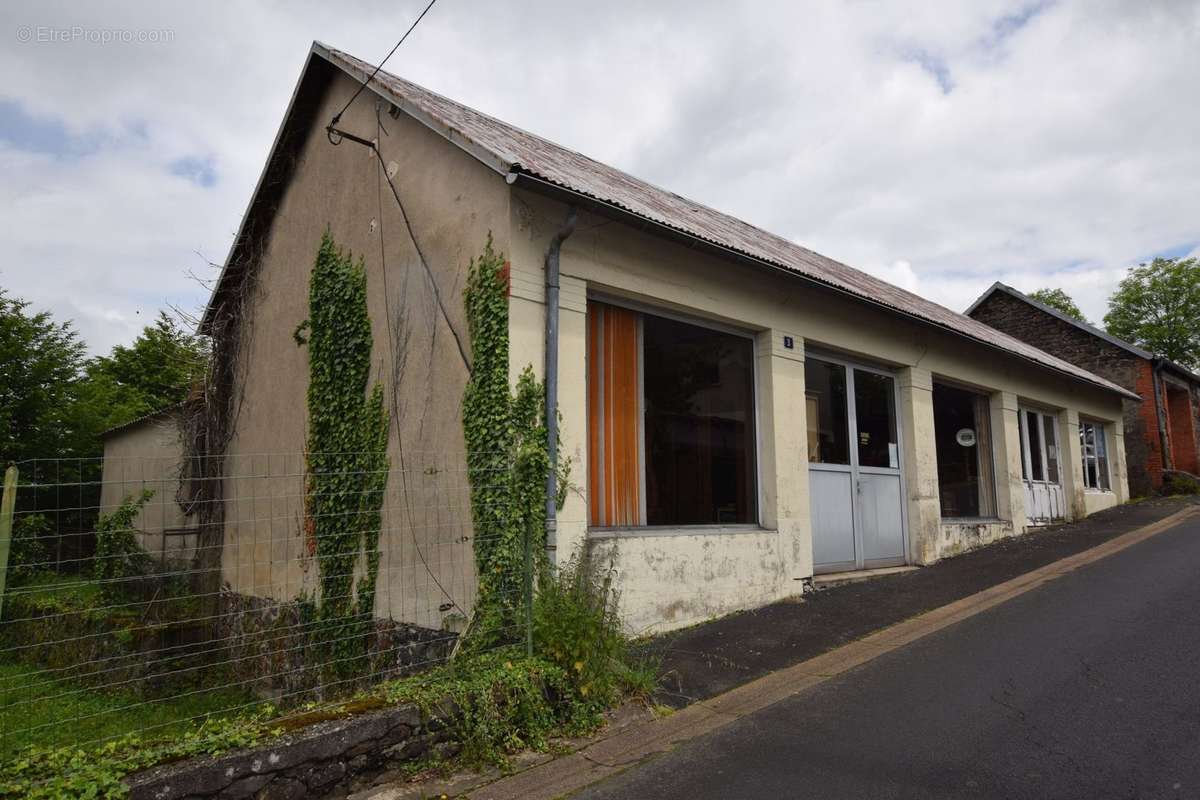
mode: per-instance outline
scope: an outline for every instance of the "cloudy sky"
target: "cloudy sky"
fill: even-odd
[[[387,68],[418,83],[961,310],[995,279],[1024,290],[1061,285],[1098,321],[1110,291],[1128,266],[1158,255],[1183,255],[1200,248],[1200,2],[800,2],[565,2],[561,0],[441,0]],[[62,3],[39,1],[0,7],[0,217],[0,286],[76,323],[95,352],[130,339],[164,305],[200,308],[208,294],[188,273],[213,277],[208,262],[222,262],[313,38],[377,63],[425,2]]]

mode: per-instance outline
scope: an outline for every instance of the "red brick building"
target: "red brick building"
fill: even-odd
[[[1151,494],[1161,487],[1166,471],[1200,474],[1200,377],[1178,364],[1115,337],[1087,323],[1080,322],[1001,283],[994,284],[966,311],[967,315],[1137,393],[1143,402],[1125,402],[1124,426],[1130,493],[1134,496]]]

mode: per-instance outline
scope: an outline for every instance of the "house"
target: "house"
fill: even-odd
[[[628,628],[638,632],[665,630],[798,594],[816,573],[929,562],[1055,519],[1075,519],[1127,500],[1123,402],[1137,396],[1115,382],[902,289],[381,71],[329,131],[329,124],[373,71],[366,61],[315,43],[202,323],[228,357],[231,417],[223,442],[223,579],[231,592],[287,600],[313,587],[302,500],[307,356],[293,335],[307,315],[307,280],[323,230],[365,260],[374,339],[373,376],[385,386],[392,423],[376,614],[435,630],[471,606],[475,583],[461,413],[469,366],[463,292],[469,264],[490,237],[509,262],[510,375],[532,364],[560,415],[561,455],[571,463],[570,491],[549,532],[556,561],[582,554],[612,566]],[[1021,467],[1025,452],[1038,459],[1041,481],[1026,480]]]
[[[128,498],[137,498],[145,491],[153,492],[133,521],[139,542],[148,553],[162,564],[188,563],[193,556],[197,542],[197,533],[193,523],[178,502],[183,446],[181,436],[182,411],[180,405],[172,405],[102,432],[103,455],[99,509],[102,514],[112,513]]]
[[[1085,369],[1139,395],[1142,402],[1126,400],[1124,411],[1125,444],[1130,491],[1136,496],[1146,496],[1162,488],[1165,473],[1173,471],[1200,474],[1200,377],[1182,366],[1068,316],[998,281],[980,296],[966,312],[971,317]]]

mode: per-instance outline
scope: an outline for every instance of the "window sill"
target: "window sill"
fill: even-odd
[[[993,516],[987,516],[983,517],[941,517],[941,524],[970,524],[974,525],[981,524],[1002,524],[1009,521]]]
[[[1105,490],[1089,488],[1084,489],[1085,494],[1090,495],[1111,495],[1115,494],[1113,490]]]
[[[777,533],[777,529],[767,528],[757,524],[717,524],[713,525],[663,526],[612,527],[590,527],[587,532],[588,539],[638,538],[666,536],[715,535],[735,535],[751,533]]]

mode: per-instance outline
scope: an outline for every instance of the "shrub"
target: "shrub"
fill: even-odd
[[[612,584],[612,571],[577,555],[555,572],[544,568],[540,577],[534,605],[534,648],[536,653],[566,673],[574,701],[596,712],[613,705],[626,693],[647,694],[653,689],[655,671],[652,665],[639,662],[631,650],[618,614],[618,596]]]
[[[35,513],[19,516],[14,522],[10,551],[8,574],[13,584],[24,583],[34,576],[38,571],[45,570],[49,555],[49,551],[42,537],[50,530],[50,523],[44,515]]]
[[[145,576],[152,570],[153,560],[139,543],[133,523],[145,505],[154,495],[153,490],[145,489],[136,497],[128,495],[114,511],[99,516],[96,528],[96,545],[93,567],[94,577],[100,581],[103,594],[110,598],[123,592],[128,586],[128,580]]]
[[[1163,494],[1168,495],[1191,495],[1200,494],[1200,482],[1194,477],[1185,473],[1171,472],[1165,476],[1163,486]]]

